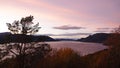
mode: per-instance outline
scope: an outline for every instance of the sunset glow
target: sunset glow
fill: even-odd
[[[32,21],[36,23],[39,22],[41,27],[42,27],[38,33],[39,34],[43,35],[47,35],[51,36],[55,38],[79,38],[87,36],[94,33],[100,33],[98,32],[108,33],[112,30],[120,25],[120,0],[0,0],[0,32],[7,32],[8,30],[6,25],[7,21],[8,23],[12,23],[15,20],[19,20],[22,18],[20,17],[25,17],[31,15],[35,16],[34,17],[34,21]]]

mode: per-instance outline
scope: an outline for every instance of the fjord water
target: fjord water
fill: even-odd
[[[107,48],[107,46],[102,45],[104,44],[98,43],[92,43],[84,42],[70,41],[58,41],[54,42],[46,42],[51,45],[51,47],[56,49],[65,48],[70,48],[77,52],[81,55],[84,56],[85,55],[92,54],[99,51],[103,50]]]

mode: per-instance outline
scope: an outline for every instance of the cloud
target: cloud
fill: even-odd
[[[112,28],[98,28],[96,29],[103,30],[107,30]]]
[[[85,35],[91,35],[93,33],[67,33],[63,34],[45,34],[43,35],[52,36],[72,36]]]
[[[98,32],[103,33],[110,32],[115,28],[96,28],[96,31],[93,32]]]
[[[68,25],[62,25],[64,26],[52,27],[55,29],[65,30],[78,29],[85,29],[85,27],[72,26]]]

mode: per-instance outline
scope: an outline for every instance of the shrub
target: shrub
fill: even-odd
[[[62,48],[58,50],[53,50],[50,54],[49,56],[48,54],[48,56],[38,63],[38,67],[36,68],[85,68],[86,65],[85,64],[81,58],[81,56],[76,52],[69,48]]]

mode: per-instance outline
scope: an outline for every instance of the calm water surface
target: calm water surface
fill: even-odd
[[[86,55],[90,54],[103,50],[107,48],[107,46],[102,45],[104,44],[96,43],[88,43],[84,42],[70,41],[59,41],[55,42],[46,42],[51,45],[52,48],[57,48],[55,49],[64,48],[70,48],[77,52],[81,55],[83,56]]]

